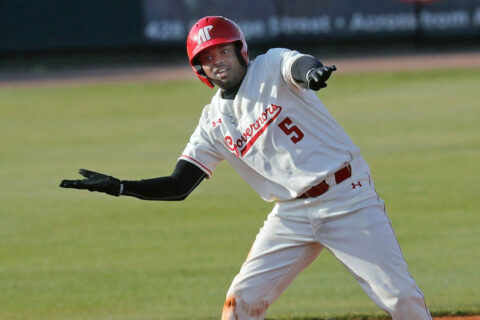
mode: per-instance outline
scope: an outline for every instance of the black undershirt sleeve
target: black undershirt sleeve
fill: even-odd
[[[196,166],[185,160],[179,160],[171,176],[161,177],[149,179],[134,181],[123,180],[122,183],[124,188],[122,195],[132,196],[140,199],[147,200],[179,201],[185,199],[200,183],[207,176],[205,172]]]
[[[312,69],[322,67],[323,65],[320,61],[310,56],[302,56],[294,61],[291,68],[291,73],[293,77],[296,81],[301,83],[304,82],[308,82],[307,77],[307,73]]]

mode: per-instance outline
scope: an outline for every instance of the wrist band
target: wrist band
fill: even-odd
[[[120,187],[119,196],[123,194],[124,188],[123,182],[122,184],[121,182]]]
[[[309,70],[308,71],[306,74],[306,83],[310,82],[309,81],[309,76],[312,71],[316,69],[317,68],[313,68]]]

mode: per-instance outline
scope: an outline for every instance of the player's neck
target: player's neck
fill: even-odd
[[[238,85],[227,89],[222,89],[221,92],[221,97],[224,99],[230,100],[234,100],[237,93],[241,85],[241,81]]]

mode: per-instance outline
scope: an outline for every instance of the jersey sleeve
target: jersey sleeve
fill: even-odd
[[[206,121],[205,117],[206,113],[205,109],[200,120],[186,147],[179,158],[180,159],[187,161],[195,165],[206,173],[209,179],[210,178],[215,168],[224,159],[217,151],[207,131],[203,129],[202,123]]]
[[[308,56],[313,57],[299,52],[285,49],[280,52],[281,58],[281,62],[280,69],[283,77],[285,81],[289,86],[293,90],[298,92],[299,91],[308,89],[308,84],[305,82],[298,82],[293,78],[292,71],[292,67],[295,61],[300,58],[304,56]]]

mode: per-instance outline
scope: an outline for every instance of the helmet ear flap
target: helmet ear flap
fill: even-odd
[[[193,67],[197,73],[203,76],[207,76],[206,75],[201,65],[196,62],[194,62],[195,64],[194,63]]]

